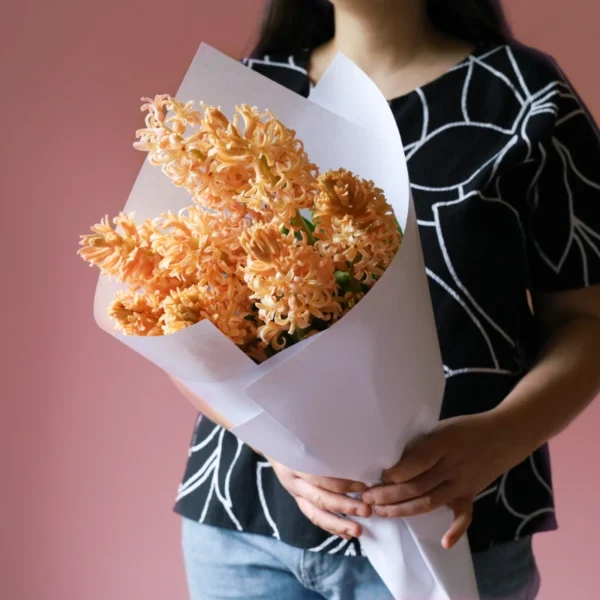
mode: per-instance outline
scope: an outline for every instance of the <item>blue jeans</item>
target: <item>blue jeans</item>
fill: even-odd
[[[184,518],[182,536],[185,567],[191,600],[323,600],[392,600],[388,590],[365,557],[349,557],[306,551],[288,545],[272,537],[233,531],[200,524]],[[482,600],[533,600],[537,596],[540,581],[531,547],[531,538],[494,547],[490,551],[474,554],[475,573]]]

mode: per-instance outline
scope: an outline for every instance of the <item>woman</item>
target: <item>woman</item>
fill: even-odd
[[[529,600],[537,596],[540,582],[530,542],[535,533],[556,529],[547,442],[579,415],[600,390],[597,360],[600,350],[600,137],[589,115],[564,76],[549,58],[511,41],[501,9],[491,0],[291,0],[270,2],[260,41],[245,65],[305,96],[340,50],[368,74],[389,100],[404,142],[447,381],[440,425],[429,435],[416,441],[383,477],[383,485],[367,491],[362,483],[307,476],[267,460],[229,434],[222,419],[186,390],[182,390],[207,418],[198,421],[175,510],[184,517],[183,544],[192,599],[292,600],[326,598],[330,600],[387,600],[391,596],[360,550],[361,527],[346,515],[405,517],[450,505],[457,518],[441,542],[448,549],[467,533],[482,599]],[[363,491],[361,500],[347,497],[349,491]]]

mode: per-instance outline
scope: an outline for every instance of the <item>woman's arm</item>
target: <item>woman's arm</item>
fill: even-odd
[[[172,376],[168,375],[174,385],[190,402],[201,414],[205,416],[211,421],[227,429],[232,429],[232,424],[221,415],[213,409],[201,398],[195,394],[188,388],[184,386],[181,382]]]
[[[536,303],[545,339],[544,347],[535,365],[498,407],[485,413],[458,417],[441,421],[432,432],[412,444],[398,463],[382,475],[384,484],[363,494],[363,500],[373,506],[377,515],[387,517],[405,517],[428,512],[447,505],[454,510],[456,519],[443,540],[443,546],[450,548],[464,535],[471,522],[474,498],[496,479],[524,460],[534,451],[568,426],[600,392],[600,285],[581,290],[557,293],[538,298]]]
[[[551,439],[571,423],[588,405],[600,391],[600,285],[590,288],[541,296],[535,302],[544,338],[544,348],[535,366],[496,410],[507,418],[519,439],[524,440],[525,447],[533,450]]]

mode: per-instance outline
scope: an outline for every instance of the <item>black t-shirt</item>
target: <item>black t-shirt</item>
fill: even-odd
[[[441,418],[482,412],[497,406],[527,372],[539,350],[537,322],[529,307],[528,294],[581,288],[600,282],[600,138],[594,122],[564,75],[549,57],[517,44],[477,48],[470,56],[433,82],[389,102],[403,139],[447,382]],[[230,433],[201,417],[196,424],[185,474],[177,496],[175,511],[189,518],[212,525],[273,536],[295,546],[316,551],[354,555],[362,553],[358,540],[344,541],[314,526],[299,510],[291,496],[282,488],[270,465]],[[548,449],[545,445],[478,495],[468,539],[474,552],[495,544],[558,527],[555,516]],[[291,56],[269,56],[244,61],[247,66],[306,97],[311,89],[306,69],[309,52]]]

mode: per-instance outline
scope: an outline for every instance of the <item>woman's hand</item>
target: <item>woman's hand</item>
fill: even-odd
[[[312,476],[294,471],[277,462],[270,460],[273,468],[283,487],[293,496],[304,515],[315,525],[333,534],[346,539],[361,536],[362,530],[359,524],[349,519],[342,517],[334,513],[364,517],[369,517],[372,513],[371,507],[360,500],[349,497],[345,494],[361,492],[368,489],[363,483],[334,478]]]
[[[516,433],[517,429],[502,415],[491,412],[442,420],[430,434],[418,439],[407,448],[401,460],[382,475],[383,485],[372,488],[362,495],[364,501],[372,505],[376,515],[384,517],[407,517],[432,511],[448,505],[455,512],[455,520],[441,542],[448,549],[455,545],[468,529],[472,519],[473,503],[476,495],[508,470],[522,461],[536,448],[528,448]]]

